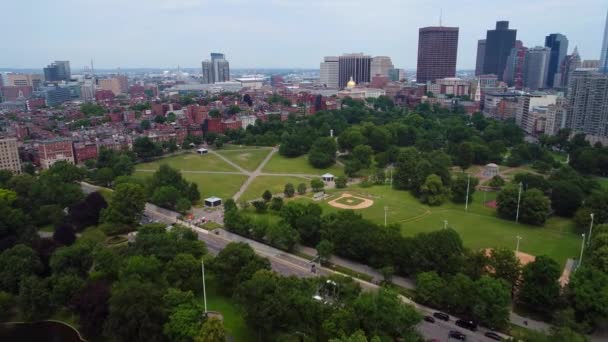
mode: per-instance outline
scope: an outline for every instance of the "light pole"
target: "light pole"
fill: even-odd
[[[388,206],[385,206],[384,209],[384,225],[386,228],[387,224],[387,220]]]
[[[520,241],[522,238],[522,237],[518,235],[517,237],[516,235],[517,240],[516,249],[516,257],[519,251]]]
[[[466,196],[465,207],[465,211],[469,212],[468,211],[468,204],[469,196],[470,178],[470,174],[468,174],[467,187]]]
[[[205,315],[207,312],[207,307],[206,294],[205,277],[205,273],[204,260],[201,260],[202,270],[203,289],[204,305],[204,309]]]
[[[580,236],[582,236],[582,240],[581,249],[579,260],[577,267],[577,270],[582,264],[583,255],[585,243],[585,235],[584,233]]]
[[[444,229],[447,229],[448,225],[448,220],[444,220]]]
[[[589,247],[592,235],[592,231],[594,222],[594,213],[591,213],[590,215],[591,221],[590,223],[589,234],[587,238],[587,247]]]
[[[518,200],[517,203],[516,219],[516,223],[518,223],[520,207],[521,196],[523,185],[521,181],[519,184]]]

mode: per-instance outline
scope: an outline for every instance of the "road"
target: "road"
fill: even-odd
[[[229,242],[244,242],[250,245],[258,255],[265,257],[269,260],[274,271],[285,276],[310,277],[342,273],[316,265],[316,273],[311,272],[311,264],[308,260],[247,238],[228,232],[222,229],[217,229],[211,232],[178,219],[178,214],[147,202],[144,214],[154,220],[162,223],[171,224],[177,223],[190,228],[197,233],[200,240],[205,242],[210,253],[216,256]],[[448,340],[448,334],[450,330],[457,330],[467,335],[467,341],[482,342],[493,341],[482,335],[488,330],[481,329],[477,332],[469,332],[452,324],[457,318],[452,318],[450,322],[443,322],[438,320],[434,323],[423,321],[417,327],[418,331],[427,339],[436,339],[443,342]],[[413,305],[424,315],[432,315],[436,310],[416,303],[405,297],[401,296],[402,300]],[[366,291],[377,291],[380,286],[363,280],[353,278]],[[99,187],[81,181],[82,190],[86,193],[97,191]],[[352,263],[347,266],[357,266]],[[368,270],[361,269],[366,274]]]

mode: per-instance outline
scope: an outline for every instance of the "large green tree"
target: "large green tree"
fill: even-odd
[[[270,264],[268,260],[257,256],[251,247],[245,243],[230,243],[222,250],[212,262],[211,267],[216,275],[220,291],[228,294],[232,293],[237,285],[251,278],[254,273],[261,269],[270,269]]]
[[[470,177],[463,173],[457,176],[452,182],[451,187],[452,200],[457,203],[465,203],[467,199],[467,188],[468,190],[468,200],[470,204],[473,200],[473,195],[479,182],[479,180],[475,177]]]
[[[560,292],[561,288],[559,282],[559,278],[561,274],[560,267],[558,263],[549,257],[540,255],[536,257],[535,261],[526,265],[523,269],[523,279],[518,296],[518,300],[529,309],[540,313],[549,314],[557,307],[560,299]]]
[[[322,169],[327,168],[334,164],[335,162],[337,147],[334,139],[330,137],[324,137],[316,140],[313,144],[309,152],[308,158],[309,162],[313,167]]]
[[[21,277],[25,277],[35,275],[42,271],[42,264],[36,252],[29,247],[20,244],[6,250],[0,254],[0,288],[5,291],[15,294],[18,292]]]
[[[137,224],[144,210],[146,201],[144,188],[137,184],[124,183],[117,186],[113,193],[108,207],[102,211],[102,215],[103,221],[109,224],[122,224],[130,226]]]
[[[450,191],[443,183],[440,177],[434,174],[432,174],[427,177],[425,181],[421,186],[419,191],[420,193],[420,198],[422,202],[432,206],[440,205],[448,199]]]

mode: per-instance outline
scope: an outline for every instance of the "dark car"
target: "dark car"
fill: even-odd
[[[426,315],[425,317],[424,315],[424,319],[426,322],[435,323],[435,319],[431,316]]]
[[[496,333],[492,332],[487,332],[483,335],[489,338],[497,341],[501,341],[502,339],[503,338]]]
[[[449,337],[455,339],[463,341],[466,341],[466,335],[458,331],[453,330],[449,332]]]
[[[439,312],[434,312],[433,315],[434,317],[445,321],[449,321],[449,315],[445,313]]]
[[[458,319],[455,324],[460,327],[473,331],[476,331],[477,329],[477,323],[474,321],[470,320]]]

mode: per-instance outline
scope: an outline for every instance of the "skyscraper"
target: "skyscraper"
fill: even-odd
[[[576,69],[581,67],[581,59],[576,46],[571,55],[567,55],[563,62],[561,66],[560,73],[561,76],[560,85],[561,88],[567,89],[569,80],[572,74]]]
[[[486,40],[484,39],[480,39],[479,41],[478,39],[477,51],[476,62],[475,75],[477,76],[483,74],[484,56],[485,56]]]
[[[566,103],[566,127],[571,129],[575,132],[581,132],[592,136],[608,138],[608,115],[606,109],[608,106],[608,74],[603,74],[591,69],[580,69],[573,72],[570,78]]]
[[[69,61],[55,61],[43,69],[45,78],[45,81],[50,82],[65,81],[69,81],[71,78],[71,74],[70,65]]]
[[[419,29],[417,72],[416,78],[418,83],[424,83],[438,79],[446,78],[455,76],[457,55],[459,27],[441,27],[425,27]]]
[[[363,82],[367,83],[371,81],[371,56],[360,53],[354,53],[350,54],[345,54],[339,57],[339,88],[345,88],[351,77],[358,84]]]
[[[545,47],[550,48],[550,57],[547,74],[547,87],[556,87],[560,85],[559,78],[557,82],[554,81],[556,74],[560,74],[560,68],[564,59],[566,56],[568,48],[568,39],[563,35],[558,33],[554,33],[549,35],[545,37]]]
[[[329,56],[324,58],[324,62],[320,62],[320,84],[326,86],[327,88],[338,89],[339,87],[339,57],[335,56]]]
[[[203,83],[210,83],[225,82],[230,80],[229,62],[225,59],[225,55],[221,53],[210,53],[211,60],[206,60],[202,62]]]
[[[19,157],[17,140],[14,138],[4,138],[0,137],[0,170],[7,170],[11,171],[15,173],[21,173],[21,166]]]
[[[390,57],[384,56],[377,56],[372,58],[371,65],[371,77],[377,76],[377,75],[389,77],[389,70],[393,69],[394,67]]]
[[[523,46],[522,41],[516,41],[516,46],[512,49],[507,61],[503,75],[503,81],[517,89],[523,89],[523,80],[525,57],[527,52],[527,48]]]
[[[496,21],[496,29],[487,31],[483,67],[483,74],[496,74],[501,81],[507,60],[512,48],[516,46],[515,45],[517,31],[514,29],[509,29],[509,21]]]
[[[531,48],[527,50],[524,65],[524,87],[530,90],[535,90],[542,89],[547,87],[547,83],[549,63],[551,53],[551,49],[544,47],[536,46],[538,47]]]
[[[600,60],[600,71],[604,73],[608,73],[608,10],[607,12],[606,21],[605,25],[603,41]]]

